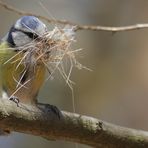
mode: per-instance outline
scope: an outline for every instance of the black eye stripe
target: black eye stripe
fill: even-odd
[[[15,29],[12,25],[12,27],[10,29],[7,40],[11,47],[15,47],[16,46],[13,39],[12,34],[13,31],[14,33]]]
[[[16,45],[13,39],[12,34],[13,32],[17,32],[17,31],[21,32],[25,34],[30,38],[33,39],[37,39],[39,36],[37,34],[30,32],[26,32],[19,29],[16,29],[13,25],[10,29],[7,40],[11,47],[15,47]]]
[[[26,32],[19,29],[17,29],[13,26],[10,30],[11,33],[17,31],[21,32],[27,35],[29,38],[34,39],[38,38],[38,35],[34,33],[30,32]]]
[[[38,35],[30,32],[28,32],[20,31],[22,32],[28,36],[29,38],[34,39],[38,38]]]

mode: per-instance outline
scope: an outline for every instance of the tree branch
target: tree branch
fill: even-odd
[[[118,27],[110,27],[102,26],[96,25],[98,26],[92,25],[81,25],[68,21],[64,20],[50,19],[47,17],[40,15],[35,14],[30,12],[26,12],[21,10],[19,10],[1,1],[0,2],[0,6],[4,8],[9,11],[16,13],[20,15],[32,15],[44,20],[48,22],[48,23],[52,23],[65,25],[69,25],[76,26],[75,31],[83,30],[100,31],[104,31],[116,33],[116,32],[131,31],[135,30],[148,28],[148,24],[147,23],[145,24],[138,24],[126,26]]]
[[[95,147],[107,148],[112,148],[116,147],[120,148],[131,147],[135,148],[148,147],[148,132],[122,127],[105,122],[91,117],[83,116],[78,114],[70,113],[62,111],[60,117],[50,108],[45,105],[43,106],[42,110],[35,106],[31,106],[19,103],[19,107],[13,102],[7,99],[1,99],[0,104],[0,129],[8,130],[30,134],[43,137],[43,138],[57,140],[65,140],[73,142],[77,142],[83,144],[89,145]],[[65,25],[68,24],[68,25],[77,26],[76,30],[82,30],[105,31],[116,32],[123,31],[129,31],[139,29],[148,28],[148,24],[140,24],[123,27],[109,27],[99,26],[79,25],[68,21],[60,20],[55,20],[47,18],[43,16],[33,14],[18,10],[0,1],[0,6],[1,6],[8,10],[16,13],[20,15],[33,15],[41,19],[45,20],[49,23],[57,23]]]
[[[91,117],[83,116],[78,114],[70,113],[62,111],[60,118],[49,108],[47,113],[47,108],[45,104],[43,111],[34,106],[25,105],[23,104],[19,104],[20,108],[13,102],[7,99],[1,99],[0,104],[0,129],[3,129],[30,134],[43,137],[43,138],[57,140],[65,140],[73,142],[77,142],[83,144],[89,145],[95,147],[102,147],[100,148],[106,147],[110,148],[119,147],[117,148],[134,147],[138,148],[144,147],[148,147],[148,132],[126,128],[111,124]]]

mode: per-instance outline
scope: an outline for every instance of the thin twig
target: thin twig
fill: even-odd
[[[141,29],[148,28],[148,24],[136,24],[134,25],[125,26],[117,27],[111,27],[101,26],[97,26],[83,25],[77,25],[77,30],[88,30],[97,31],[101,31],[114,32],[112,33],[118,32],[129,31]]]
[[[34,14],[30,12],[26,12],[15,8],[10,5],[7,4],[1,1],[0,2],[0,6],[4,8],[5,8],[5,9],[18,14],[21,15],[30,15],[35,16],[48,22],[49,23],[63,24],[64,25],[68,24],[73,26],[77,26],[77,24],[64,20],[60,20],[50,19],[47,17],[40,15]]]
[[[50,19],[47,17],[40,15],[35,14],[30,12],[26,12],[15,8],[10,5],[7,4],[1,1],[0,2],[0,6],[12,12],[16,13],[20,15],[32,15],[44,20],[48,22],[49,23],[53,23],[57,24],[66,25],[76,26],[75,31],[83,30],[100,31],[104,31],[116,33],[115,32],[131,31],[135,30],[148,28],[148,23],[140,24],[136,24],[127,26],[115,27],[110,27],[95,25],[97,26],[93,25],[81,25],[68,21],[64,20]]]

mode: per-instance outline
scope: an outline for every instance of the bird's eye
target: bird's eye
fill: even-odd
[[[29,38],[34,39],[38,38],[38,35],[34,33],[30,32],[24,32],[22,33],[26,34]]]

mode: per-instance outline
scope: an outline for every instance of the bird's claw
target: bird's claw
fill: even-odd
[[[52,112],[60,119],[62,117],[62,113],[61,112],[57,107],[53,105],[47,104],[38,103],[38,106],[43,112],[47,113],[51,113]]]
[[[10,97],[9,100],[13,101],[15,104],[16,102],[17,107],[19,107],[19,101],[18,97],[14,96]]]

